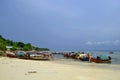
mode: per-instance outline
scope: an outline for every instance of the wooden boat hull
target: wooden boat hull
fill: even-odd
[[[30,56],[30,59],[35,60],[50,60],[49,57],[44,57],[43,55],[39,55],[33,56],[34,55]]]
[[[101,63],[111,63],[111,61],[109,60],[104,60],[93,58],[92,59],[91,57],[90,62]]]

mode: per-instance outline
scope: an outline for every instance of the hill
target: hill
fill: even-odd
[[[0,50],[4,50],[2,51],[7,50],[7,47],[12,47],[9,49],[13,51],[16,50],[22,50],[27,51],[31,50],[44,51],[49,51],[49,49],[47,48],[41,48],[34,46],[30,43],[19,42],[15,42],[11,40],[7,39],[3,37],[2,36],[1,34],[0,37]]]

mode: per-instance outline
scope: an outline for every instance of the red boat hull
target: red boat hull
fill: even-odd
[[[93,58],[92,59],[91,57],[90,62],[101,63],[110,63],[112,61],[108,60],[104,60]]]
[[[16,58],[17,56],[13,54],[6,54],[6,56],[12,58]]]

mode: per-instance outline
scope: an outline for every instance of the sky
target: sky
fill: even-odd
[[[1,35],[6,38],[17,42],[31,43],[32,45],[45,48],[49,48],[51,50],[68,50],[72,51],[79,50],[120,50],[120,0],[0,0],[0,35]]]

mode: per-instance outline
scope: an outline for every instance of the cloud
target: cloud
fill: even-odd
[[[90,45],[94,44],[90,41],[89,41],[84,44],[88,45]]]
[[[115,45],[120,45],[120,41],[118,40],[116,40],[112,43]]]
[[[115,46],[120,45],[120,40],[115,40],[113,41],[97,41],[91,42],[93,41],[88,41],[84,44],[89,45],[117,45]]]

